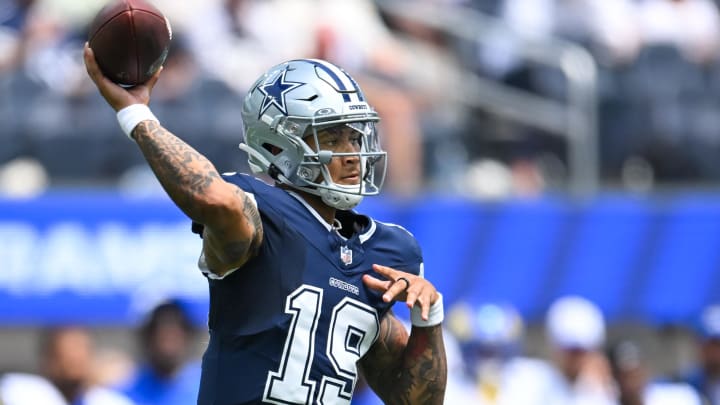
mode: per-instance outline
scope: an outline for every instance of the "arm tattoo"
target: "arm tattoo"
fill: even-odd
[[[202,207],[196,203],[198,196],[202,195],[213,183],[222,180],[219,174],[210,161],[198,152],[154,121],[143,121],[132,131],[132,136],[136,141],[150,166],[171,199],[192,219],[202,218]]]
[[[223,211],[213,210],[212,195],[219,195],[213,190],[224,190],[218,186],[228,187],[211,162],[197,151],[154,121],[142,121],[133,131],[132,136],[139,146],[146,160],[167,193],[173,201],[184,213],[197,222],[204,224],[208,232],[211,223],[217,224],[209,235],[204,232],[204,238],[211,241],[205,246],[207,266],[219,274],[247,260],[249,253],[256,253],[261,243],[263,232],[259,213],[251,197],[239,188],[235,188],[236,198],[244,203],[241,220],[245,220],[253,235],[238,233],[226,224],[230,222]]]
[[[365,377],[370,385],[386,404],[443,404],[447,375],[447,367],[441,325],[422,328],[414,327],[409,338],[405,329],[391,314],[383,318],[379,337],[370,353],[363,359],[361,364]]]
[[[243,212],[246,220],[252,224],[254,231],[252,240],[250,246],[245,248],[246,252],[249,247],[252,255],[257,254],[263,235],[263,230],[262,223],[259,211],[252,199],[247,193],[243,193]],[[240,189],[236,190],[239,194]]]

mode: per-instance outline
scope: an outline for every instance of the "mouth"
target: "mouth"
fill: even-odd
[[[339,183],[344,184],[352,185],[356,185],[360,183],[360,177],[359,173],[353,173],[346,176],[341,177]]]

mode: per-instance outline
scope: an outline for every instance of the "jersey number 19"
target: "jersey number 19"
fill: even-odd
[[[376,310],[364,303],[346,296],[333,308],[326,341],[325,353],[335,371],[335,376],[323,376],[319,382],[318,399],[313,398],[318,382],[310,378],[310,372],[315,354],[315,339],[322,306],[323,289],[308,285],[302,285],[287,297],[285,311],[293,317],[286,340],[279,370],[268,372],[263,401],[276,404],[349,404],[357,375],[356,362],[366,353],[377,337],[379,328],[378,316]]]

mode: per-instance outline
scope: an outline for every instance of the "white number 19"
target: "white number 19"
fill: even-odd
[[[292,315],[291,325],[287,336],[279,370],[268,372],[263,401],[276,404],[312,404],[317,381],[310,379],[310,371],[315,353],[315,338],[322,306],[323,290],[314,286],[302,285],[287,297],[285,312]],[[324,405],[337,404],[349,404],[357,375],[356,363],[368,350],[378,335],[379,323],[376,310],[366,304],[346,296],[333,309],[327,337],[326,356],[331,362],[336,375],[345,379],[326,376],[321,377],[319,394],[316,403]]]

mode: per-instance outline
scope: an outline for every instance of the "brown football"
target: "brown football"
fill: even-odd
[[[114,0],[100,10],[91,23],[89,31],[89,44],[94,53],[97,62],[103,73],[113,82],[126,86],[132,86],[143,83],[153,76],[165,61],[172,37],[172,31],[168,20],[157,8],[143,0]]]

